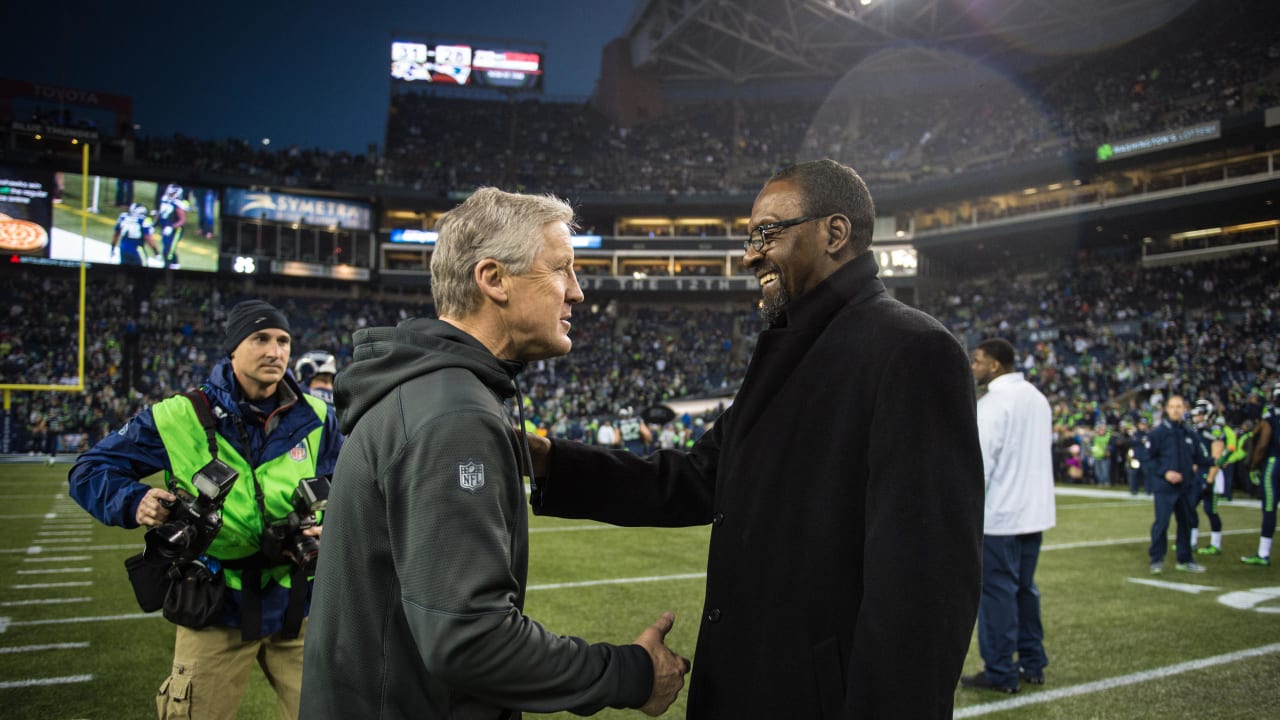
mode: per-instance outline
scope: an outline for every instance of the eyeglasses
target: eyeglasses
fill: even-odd
[[[783,230],[790,227],[826,217],[826,215],[810,215],[797,218],[759,225],[749,231],[748,239],[744,241],[744,250],[750,249],[758,253],[762,252],[764,247],[775,236]]]

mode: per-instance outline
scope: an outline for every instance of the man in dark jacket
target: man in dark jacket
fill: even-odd
[[[340,424],[350,434],[336,469],[305,657],[302,717],[317,719],[514,718],[519,711],[592,713],[606,706],[633,707],[658,715],[676,698],[689,664],[662,644],[675,618],[667,612],[631,645],[589,644],[580,638],[556,636],[523,614],[528,562],[527,509],[524,487],[531,465],[525,440],[511,425],[506,402],[521,410],[515,378],[523,363],[568,353],[571,307],[584,299],[574,273],[569,231],[572,208],[555,198],[509,194],[485,187],[442,218],[432,265],[432,291],[441,320],[411,319],[398,326],[357,331],[354,358],[335,383]]]
[[[1183,396],[1174,394],[1169,396],[1164,405],[1164,416],[1147,437],[1143,465],[1152,485],[1155,517],[1151,531],[1151,544],[1149,548],[1150,570],[1152,574],[1161,574],[1167,547],[1167,533],[1171,516],[1178,522],[1175,537],[1176,561],[1175,570],[1202,574],[1206,569],[1194,561],[1190,539],[1190,529],[1195,519],[1195,491],[1193,481],[1196,466],[1208,467],[1213,461],[1198,432],[1184,423],[1187,405]]]
[[[761,312],[770,325],[761,335],[734,404],[690,450],[662,450],[646,458],[562,441],[536,442],[534,512],[565,517],[587,517],[622,525],[679,526],[712,523],[705,602],[687,708],[689,718],[951,718],[954,694],[976,617],[980,592],[984,477],[976,424],[974,391],[965,351],[939,322],[891,298],[880,281],[870,247],[875,213],[866,186],[853,170],[825,159],[783,170],[768,182],[755,200],[744,262],[762,283]]]

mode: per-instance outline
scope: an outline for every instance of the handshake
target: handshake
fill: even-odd
[[[674,701],[684,684],[684,677],[690,670],[689,661],[664,645],[665,638],[674,625],[675,615],[669,611],[662,614],[654,624],[642,632],[635,642],[646,650],[652,662],[654,675],[653,686],[649,699],[639,710],[650,716],[662,715]]]

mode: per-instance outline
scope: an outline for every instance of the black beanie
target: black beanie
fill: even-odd
[[[246,300],[235,305],[231,311],[226,323],[226,336],[222,348],[223,354],[229,356],[244,339],[256,331],[269,328],[280,329],[290,333],[290,328],[287,318],[278,309],[266,302],[258,300]]]

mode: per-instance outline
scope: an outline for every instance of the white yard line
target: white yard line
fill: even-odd
[[[132,544],[102,545],[87,545],[80,547],[56,547],[46,548],[51,552],[84,552],[95,551],[140,550],[144,547],[142,543]],[[0,549],[0,554],[22,554],[35,555],[43,553],[46,549],[42,546],[37,544],[28,547]]]
[[[1058,485],[1055,489],[1055,495],[1061,497],[1075,497],[1122,501],[1114,504],[1092,503],[1069,503],[1065,505],[1059,504],[1057,508],[1094,507],[1118,506],[1136,502],[1151,503],[1152,497],[1144,493],[1137,495],[1129,495],[1126,490],[1113,490],[1093,489],[1085,487],[1064,486]],[[1218,508],[1241,507],[1260,510],[1261,506],[1260,500],[1248,499],[1234,499],[1230,501],[1221,501]]]
[[[28,495],[25,494],[21,495],[0,495],[0,502],[15,500],[49,499],[51,497],[58,497],[56,496],[51,496],[47,494],[40,494]]]
[[[1098,540],[1094,541],[1085,541],[1047,545],[1042,546],[1041,551],[1059,550],[1110,546],[1128,544],[1148,544],[1152,541],[1148,535],[1143,537]],[[1222,532],[1225,535],[1234,535],[1251,534],[1256,535],[1260,532],[1260,528],[1246,528]],[[1168,537],[1173,538],[1172,533]]]
[[[93,598],[87,597],[80,597],[76,598],[60,598],[32,599],[17,601],[6,601],[0,602],[0,607],[15,607],[35,605],[67,604],[74,603],[90,602]]]
[[[24,575],[47,574],[73,573],[92,572],[92,568],[88,567],[80,567],[78,568],[35,569],[29,570],[18,570],[15,574]]]
[[[78,649],[89,648],[89,642],[84,642],[72,642],[10,647],[0,647],[0,654],[10,654],[30,652],[41,652],[51,650]]]
[[[528,586],[526,590],[539,590],[573,588],[607,585],[642,583],[706,578],[704,572],[673,575],[624,578],[535,585]]]
[[[539,533],[570,532],[579,531],[614,530],[637,529],[633,528],[601,524],[595,525],[581,525],[550,527],[532,528],[529,529],[530,534]]]
[[[90,560],[92,556],[84,555],[77,555],[75,556],[59,556],[33,557],[23,558],[23,562],[69,562]]]
[[[23,584],[11,585],[10,588],[19,590],[76,587],[85,587],[93,585],[93,581],[75,581],[71,582],[49,583]]]
[[[158,612],[154,613],[138,613],[107,616],[77,617],[20,621],[13,621],[8,618],[0,618],[0,628],[6,627],[15,627],[96,622],[107,622],[143,619],[163,619],[163,613]]]
[[[1042,692],[1037,692],[1016,698],[958,709],[954,714],[954,718],[969,718],[1031,705],[1051,702],[1109,690],[1149,681],[1163,679],[1171,676],[1235,662],[1246,659],[1280,652],[1280,642],[1253,648],[1106,679]]]
[[[7,689],[14,689],[41,686],[82,683],[91,681],[95,677],[91,674],[81,675],[32,679],[16,681],[8,681],[0,682],[0,690]]]
[[[1092,502],[1070,503],[1055,503],[1056,510],[1081,509],[1106,508],[1117,507],[1137,507],[1146,504],[1144,501],[1135,498],[1131,500],[1111,502]]]

